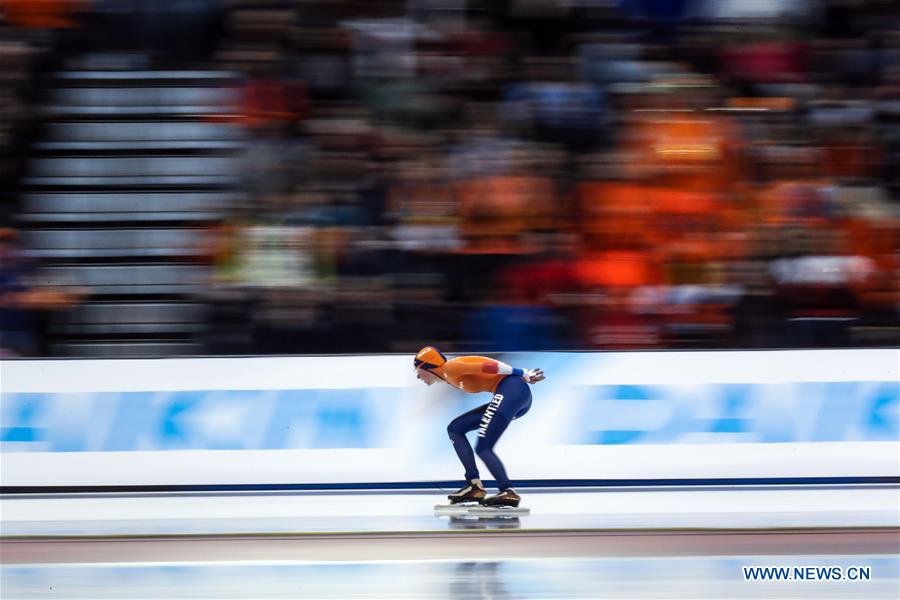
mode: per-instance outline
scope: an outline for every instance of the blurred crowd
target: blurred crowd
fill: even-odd
[[[61,53],[109,51],[146,52],[159,68],[216,68],[240,74],[232,123],[246,135],[240,201],[223,220],[207,224],[209,280],[202,297],[211,307],[203,338],[205,354],[406,352],[431,342],[449,351],[895,346],[900,328],[898,225],[900,126],[900,3],[889,0],[151,0],[1,0],[7,20],[0,46],[2,174],[5,192],[13,195],[27,145],[29,64],[59,64]],[[96,32],[112,23],[120,36],[100,39]]]

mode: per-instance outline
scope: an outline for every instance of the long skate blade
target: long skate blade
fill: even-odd
[[[481,505],[475,502],[470,502],[468,503],[446,504],[439,504],[434,506],[435,513],[450,514],[467,514],[470,509],[477,508]]]
[[[459,504],[454,505],[435,505],[434,509],[436,515],[461,515],[486,516],[521,516],[530,514],[530,509],[525,507],[491,507],[474,504],[469,505]]]
[[[487,506],[477,506],[472,508],[467,512],[470,514],[480,516],[521,516],[530,514],[530,509],[526,507],[505,507],[499,506],[495,507]]]

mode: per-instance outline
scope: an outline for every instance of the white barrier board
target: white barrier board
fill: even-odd
[[[461,479],[462,473],[444,429],[454,416],[490,400],[487,394],[468,395],[443,384],[427,387],[415,379],[411,356],[372,356],[124,360],[0,361],[0,484],[8,486],[207,485],[417,482]],[[498,356],[517,367],[543,367],[549,379],[534,386],[532,411],[512,424],[496,448],[514,480],[627,480],[841,477],[896,477],[900,475],[899,350],[790,351],[756,352],[539,353]]]

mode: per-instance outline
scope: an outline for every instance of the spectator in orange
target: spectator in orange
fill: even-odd
[[[623,136],[625,142],[620,150],[631,156],[643,166],[654,171],[658,184],[683,190],[722,193],[732,188],[742,175],[740,134],[730,118],[704,111],[716,103],[711,85],[703,78],[660,82],[651,87],[657,94],[653,108],[639,116],[631,115],[631,125]]]
[[[0,0],[0,14],[4,14],[6,21],[15,26],[39,29],[61,29],[74,27],[78,24],[74,16],[79,11],[89,6],[89,0]]]
[[[554,209],[556,198],[554,184],[550,179],[532,170],[528,152],[518,151],[511,157],[509,170],[505,173],[481,177],[462,182],[458,188],[460,208],[461,231],[465,241],[465,251],[471,253],[518,254],[531,252],[526,234],[542,227],[551,228],[555,220]]]

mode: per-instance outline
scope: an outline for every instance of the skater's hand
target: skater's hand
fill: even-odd
[[[524,372],[523,378],[527,383],[532,384],[536,383],[545,379],[545,376],[543,372],[540,368],[535,369],[526,369]]]

